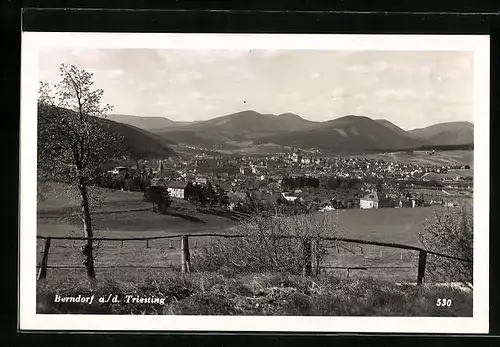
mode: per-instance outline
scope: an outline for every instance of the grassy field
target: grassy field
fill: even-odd
[[[449,287],[398,285],[394,283],[381,280],[359,279],[361,280],[343,279],[336,276],[323,276],[315,278],[278,274],[250,274],[239,276],[227,276],[216,273],[193,273],[188,275],[150,271],[142,271],[147,276],[132,282],[113,276],[107,276],[99,280],[96,286],[90,287],[82,276],[75,276],[57,281],[40,281],[37,285],[37,313],[123,314],[208,315],[296,316],[419,316],[428,317],[437,316],[460,317],[472,316],[472,293]],[[63,296],[83,296],[108,297],[109,293],[115,294],[120,302],[111,304],[99,304],[96,299],[93,304],[62,303],[54,303],[55,294]],[[126,295],[141,297],[152,297],[165,301],[154,304],[139,304],[126,303]],[[448,307],[437,307],[436,302],[438,298],[453,298],[453,303]]]
[[[471,150],[453,150],[449,151],[437,151],[432,155],[427,154],[426,151],[415,151],[411,154],[406,152],[382,153],[363,155],[361,157],[385,160],[388,161],[398,161],[407,164],[407,163],[431,165],[466,165],[473,166],[473,162],[474,152]]]
[[[161,215],[153,213],[149,210],[142,211],[96,214],[93,219],[97,237],[144,237],[183,233],[224,232],[236,222],[226,217],[200,213],[191,208],[184,206],[184,202],[176,202],[177,212],[172,215]],[[340,236],[368,240],[386,241],[418,246],[417,233],[424,221],[432,216],[433,208],[407,209],[347,210],[328,212],[337,216]],[[341,248],[330,247],[330,255],[324,265],[324,271],[354,278],[365,277],[373,277],[404,281],[414,281],[416,277],[417,256],[416,252],[369,246],[360,247],[352,244],[342,244]],[[132,278],[134,273],[128,270],[138,267],[162,267],[169,266],[178,267],[180,263],[180,240],[176,238],[167,240],[139,241],[125,241],[122,246],[120,241],[105,242],[101,243],[96,253],[96,267],[109,267],[124,266],[128,268],[115,270],[127,272]],[[45,217],[39,214],[38,223],[38,235],[47,236],[81,236],[81,228],[76,219]],[[49,260],[51,265],[81,266],[81,257],[78,248],[81,242],[62,240],[53,240]],[[190,237],[192,257],[211,239],[204,237]],[[68,269],[50,269],[51,276],[67,276]],[[364,267],[372,269],[350,269],[348,275],[346,269],[335,269],[330,266],[343,267]],[[43,243],[40,239],[38,243],[40,250]]]
[[[39,313],[72,313],[223,314],[260,315],[353,315],[466,316],[472,313],[472,294],[449,288],[399,286],[395,283],[414,283],[416,279],[418,253],[389,248],[341,243],[338,248],[330,244],[329,255],[322,264],[321,276],[310,280],[288,277],[287,285],[276,290],[276,281],[283,281],[279,275],[247,275],[236,278],[218,273],[194,273],[184,276],[180,274],[180,239],[174,238],[148,241],[115,241],[96,243],[95,264],[100,290],[125,294],[130,292],[161,294],[168,298],[166,306],[131,305],[99,306],[86,308],[76,305],[55,305],[51,299],[56,293],[77,294],[85,293],[85,275],[80,248],[82,241],[53,240],[47,264],[58,268],[48,268],[47,278],[37,283],[37,309]],[[199,211],[185,201],[175,200],[168,215],[154,214],[139,193],[102,190],[102,203],[95,210],[93,220],[97,237],[144,237],[183,233],[193,234],[190,238],[191,259],[196,265],[196,256],[212,238],[193,236],[202,232],[224,232],[238,222],[238,216],[217,211]],[[342,237],[393,242],[418,246],[417,233],[425,220],[433,216],[433,208],[398,209],[345,210],[329,212],[338,218],[338,231]],[[78,196],[64,193],[64,186],[54,184],[38,206],[37,235],[50,236],[81,236],[81,227],[74,213],[78,211]],[[435,309],[435,297],[454,297],[457,305],[444,311]],[[44,241],[38,240],[37,256],[40,260]],[[276,294],[284,301],[285,305],[276,300]],[[261,306],[250,306],[258,302]]]
[[[194,234],[189,240],[193,258],[211,239],[206,237],[193,237],[199,233],[224,233],[238,222],[237,216],[219,211],[199,211],[184,200],[175,200],[168,214],[163,215],[152,212],[149,204],[145,203],[140,193],[100,190],[102,203],[95,211],[93,221],[96,237],[114,237],[121,238],[162,236],[172,234]],[[328,212],[338,220],[337,230],[340,236],[350,238],[398,243],[419,246],[417,234],[425,220],[433,217],[434,207],[422,208],[382,209],[353,209]],[[329,247],[329,255],[325,262],[323,271],[351,278],[372,277],[398,281],[415,281],[417,269],[418,252],[373,246],[361,246],[345,243],[338,247]],[[132,271],[135,267],[180,267],[180,240],[176,238],[149,241],[101,242],[96,253],[96,267],[105,267],[98,271],[117,271],[126,273],[132,278],[139,273]],[[43,236],[82,236],[80,223],[74,212],[78,212],[78,198],[76,194],[66,194],[64,185],[52,184],[45,199],[38,204],[37,234]],[[65,240],[53,240],[49,257],[49,265],[66,266],[81,266],[81,256],[78,248],[82,243]],[[49,269],[50,276],[68,276],[69,269]],[[43,240],[39,240],[37,253],[41,250]],[[115,269],[119,266],[128,268]]]
[[[80,198],[76,189],[62,183],[49,182],[38,185],[38,193],[39,197],[37,207],[37,211],[41,213],[45,213],[53,211],[60,211],[69,208],[78,208],[80,205]],[[92,187],[90,193],[91,196],[100,198],[100,203],[96,210],[103,210],[117,208],[129,208],[137,206],[145,207],[147,205],[144,201],[142,192],[135,192],[121,191],[102,188]]]

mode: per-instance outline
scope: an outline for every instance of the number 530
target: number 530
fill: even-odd
[[[450,299],[440,299],[438,298],[436,302],[436,306],[441,307],[450,307],[452,303],[452,300]]]

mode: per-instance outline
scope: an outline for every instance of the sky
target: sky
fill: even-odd
[[[95,87],[104,90],[103,102],[114,105],[113,113],[140,116],[166,117],[176,121],[205,120],[245,110],[276,114],[291,112],[309,120],[324,121],[348,115],[366,116],[375,119],[383,118],[407,130],[450,121],[473,121],[473,54],[469,52],[429,52],[295,50],[169,50],[139,49],[52,49],[39,51],[39,80],[53,84],[60,80],[59,67],[61,63],[74,65],[94,73]]]

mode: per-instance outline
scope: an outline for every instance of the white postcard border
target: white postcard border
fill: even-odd
[[[58,33],[24,32],[22,38],[21,92],[20,191],[20,206],[19,321],[21,330],[55,330],[208,331],[326,332],[407,333],[487,333],[489,321],[489,84],[490,73],[489,36],[483,35],[339,35],[273,34],[165,34],[99,33]],[[36,314],[36,163],[38,63],[38,49],[59,47],[118,49],[124,48],[177,49],[283,49],[312,50],[441,51],[474,51],[474,273],[473,318],[411,317],[277,317],[215,316],[166,316],[58,315]]]

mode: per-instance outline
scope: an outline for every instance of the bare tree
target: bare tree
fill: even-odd
[[[340,231],[338,227],[338,216],[333,214],[308,214],[297,214],[280,217],[275,217],[257,214],[233,227],[232,232],[237,238],[214,238],[193,258],[195,268],[202,271],[216,271],[222,269],[228,269],[232,273],[276,272],[311,275],[314,261],[314,274],[318,275],[321,264],[327,254],[327,250],[333,243],[324,241],[323,238],[338,238]]]
[[[418,235],[420,241],[424,247],[430,250],[468,260],[470,262],[466,262],[434,256],[430,256],[427,267],[431,279],[442,281],[453,281],[460,282],[468,286],[472,286],[473,280],[473,223],[472,206],[464,205],[463,206],[450,208],[444,208],[435,211],[433,218],[425,223],[423,228]]]
[[[81,201],[81,209],[80,213],[84,236],[88,239],[82,249],[88,279],[95,279],[93,248],[93,229],[91,211],[94,201],[90,193],[89,188],[103,171],[103,164],[122,155],[119,144],[121,140],[117,134],[111,129],[110,124],[102,119],[111,109],[111,105],[101,105],[103,90],[93,88],[93,74],[74,66],[67,66],[62,64],[60,68],[61,80],[59,84],[53,86],[54,92],[48,83],[40,82],[38,106],[38,181],[52,181],[68,183],[77,188]]]

